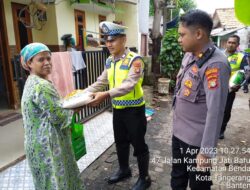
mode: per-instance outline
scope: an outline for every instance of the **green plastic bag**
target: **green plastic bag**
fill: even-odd
[[[72,145],[75,156],[75,159],[78,160],[83,156],[86,154],[86,148],[84,134],[84,127],[82,123],[76,123],[76,114],[74,114],[72,118],[72,121],[70,125],[71,131]]]

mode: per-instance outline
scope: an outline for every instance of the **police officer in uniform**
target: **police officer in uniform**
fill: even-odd
[[[180,17],[180,21],[178,30],[179,36],[178,40],[184,51],[186,52],[182,61],[181,68],[177,76],[176,92],[173,105],[174,114],[173,119],[172,155],[173,159],[171,177],[171,186],[173,190],[186,190],[188,182],[191,190],[210,190],[212,183],[209,170],[211,166],[210,159],[216,155],[216,146],[219,134],[225,107],[230,73],[230,68],[227,62],[225,55],[211,43],[209,37],[213,24],[212,20],[208,14],[200,10],[191,10]]]
[[[126,41],[126,37],[125,33],[126,27],[106,21],[100,23],[100,27],[105,35],[106,45],[111,55],[106,61],[105,69],[94,84],[87,88],[87,91],[94,92],[94,100],[89,104],[92,106],[97,106],[107,98],[112,98],[113,114],[113,127],[119,166],[119,170],[108,179],[108,183],[112,184],[121,181],[126,178],[131,177],[131,170],[129,167],[129,157],[130,143],[134,148],[134,154],[137,158],[139,171],[139,177],[132,189],[135,190],[143,190],[147,188],[151,185],[151,180],[148,173],[149,161],[149,152],[147,144],[145,142],[145,136],[147,123],[145,115],[145,102],[143,98],[143,91],[142,87],[144,64],[142,57],[131,51],[125,48]],[[109,90],[104,92],[101,90],[109,84]]]
[[[247,58],[243,53],[237,51],[238,45],[239,47],[240,40],[239,36],[235,35],[233,35],[228,38],[226,46],[225,55],[226,55],[231,68],[231,77],[236,71],[240,70],[244,70],[244,68],[248,65]],[[230,88],[228,93],[226,105],[224,113],[223,123],[222,124],[219,138],[222,139],[224,139],[224,133],[226,129],[227,124],[229,121],[231,116],[231,112],[236,93],[240,88],[242,86],[238,85],[236,85]],[[244,92],[248,92],[248,80],[250,79],[247,79],[247,81],[244,86]]]

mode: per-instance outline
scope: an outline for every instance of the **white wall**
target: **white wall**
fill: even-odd
[[[72,38],[73,36],[76,40],[75,23],[74,14],[74,10],[70,5],[70,1],[63,1],[55,5],[56,18],[57,30],[58,33],[57,38],[58,42],[59,45],[63,45],[63,41],[59,38],[65,34],[72,34]]]
[[[85,12],[86,20],[86,27],[87,31],[91,31],[86,33],[87,34],[92,34],[94,38],[99,38],[99,34],[94,34],[97,33],[99,33],[99,15],[95,14],[97,13]],[[94,33],[90,33],[93,32],[94,32]]]
[[[32,36],[33,42],[41,42],[50,45],[56,45],[58,44],[57,31],[57,23],[55,13],[55,5],[46,5],[47,7],[47,21],[42,30],[40,30],[32,29]],[[16,45],[15,35],[14,31],[13,18],[12,11],[11,2],[15,2],[23,5],[27,4],[27,1],[15,0],[4,0],[4,5],[5,15],[7,30],[9,45]]]
[[[236,33],[240,38],[240,49],[243,50],[247,48],[248,48],[250,41],[249,42],[250,38],[250,27],[249,27],[242,29],[236,32],[238,33]]]
[[[5,16],[7,31],[9,45],[16,45],[15,38],[14,30],[13,21],[12,11],[11,4],[11,0],[4,0],[4,6]]]
[[[128,27],[127,32],[127,46],[130,47],[137,47],[135,48],[139,49],[139,44],[138,40],[139,38],[139,34],[138,15],[138,7],[137,5],[122,3],[116,3],[116,7],[124,11],[121,12],[123,13],[117,13],[115,18],[117,22],[118,21],[122,21],[124,25]]]
[[[32,32],[33,42],[39,42],[44,43],[48,45],[58,45],[58,36],[57,38],[58,33],[58,29],[56,17],[55,12],[55,5],[47,5],[47,13],[46,11],[47,16],[47,20],[45,24],[42,29],[43,30],[32,29]]]
[[[149,26],[149,0],[139,0],[139,5],[138,3],[139,11],[138,9],[139,13],[138,12],[139,16],[138,18],[139,20],[139,32],[144,34],[148,34]]]

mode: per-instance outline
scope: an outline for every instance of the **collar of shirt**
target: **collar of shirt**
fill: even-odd
[[[232,53],[226,52],[228,51],[226,49],[224,53],[227,57],[238,53],[239,53],[241,52],[236,50],[234,53]]]
[[[187,65],[188,65],[193,62],[198,60],[199,58],[192,53],[190,52],[188,53],[187,51],[188,56],[184,59],[184,66]],[[213,47],[213,43],[211,42],[210,42],[205,45],[203,47],[201,51],[201,53],[204,53],[208,48]]]
[[[210,42],[205,45],[203,47],[200,53],[202,57],[202,55],[203,53],[207,51],[207,49],[213,47],[214,46],[212,42]],[[193,60],[196,60],[196,62],[199,58],[200,57],[196,57],[192,52]]]
[[[112,62],[117,62],[121,60],[126,58],[127,54],[129,53],[129,49],[126,48],[124,53],[120,58],[114,59],[113,55],[112,58]]]

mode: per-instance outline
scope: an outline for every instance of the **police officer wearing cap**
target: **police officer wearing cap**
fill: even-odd
[[[172,155],[173,159],[171,177],[171,186],[173,190],[186,190],[189,183],[191,190],[210,190],[212,183],[209,170],[211,166],[210,159],[216,155],[216,147],[225,107],[230,73],[230,68],[228,64],[225,55],[211,43],[209,38],[213,23],[211,18],[206,12],[199,10],[192,10],[181,16],[178,30],[179,36],[178,40],[184,51],[186,52],[182,61],[182,65],[177,77],[176,93],[173,106],[173,127],[172,150]]]
[[[136,183],[132,188],[134,190],[143,190],[148,188],[151,184],[151,180],[148,173],[149,161],[149,152],[147,144],[145,142],[145,136],[147,124],[145,113],[145,102],[143,98],[143,91],[142,87],[144,64],[142,57],[131,51],[125,48],[126,40],[126,36],[125,31],[127,27],[105,21],[100,23],[100,27],[105,35],[106,45],[111,55],[106,61],[105,69],[94,84],[87,88],[87,91],[94,92],[94,98],[90,105],[91,106],[96,106],[108,98],[112,98],[113,116],[113,127],[119,166],[119,170],[108,179],[108,183],[111,184],[121,181],[131,176],[131,170],[129,166],[129,161],[130,143],[134,148],[134,154],[137,158],[139,171],[139,177]],[[103,92],[102,90],[109,84],[109,90]]]

